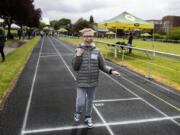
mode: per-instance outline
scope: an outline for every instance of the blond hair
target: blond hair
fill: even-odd
[[[82,34],[82,35],[86,32],[93,32],[94,34],[94,30],[91,28],[85,28],[80,31]]]

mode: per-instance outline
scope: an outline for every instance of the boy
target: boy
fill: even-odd
[[[74,120],[79,122],[82,111],[82,109],[86,100],[86,109],[85,120],[85,124],[87,124],[88,128],[92,128],[93,127],[92,116],[91,117],[92,112],[92,108],[93,102],[95,95],[95,89],[98,83],[99,69],[106,73],[115,75],[116,76],[121,76],[119,75],[121,74],[116,71],[114,71],[111,67],[107,66],[101,53],[99,49],[95,46],[93,42],[94,32],[91,28],[86,28],[82,30],[82,39],[83,43],[76,49],[76,54],[72,61],[72,65],[74,70],[77,71],[77,85],[78,83],[76,102],[76,112],[74,115]]]

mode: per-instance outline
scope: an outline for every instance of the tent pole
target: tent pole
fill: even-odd
[[[117,42],[117,25],[116,27],[116,31],[115,38]]]
[[[153,54],[155,57],[155,53],[154,40],[154,27],[153,30],[153,43],[152,41],[153,49]]]

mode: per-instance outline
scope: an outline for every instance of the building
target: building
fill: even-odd
[[[151,19],[153,20],[146,20],[147,22],[152,23],[154,24],[154,28],[155,32],[156,32],[161,29],[162,25],[161,27],[162,23],[162,20],[157,20]]]
[[[169,28],[177,27],[180,26],[180,16],[166,16],[162,18],[162,29],[166,32],[168,32]]]
[[[96,32],[96,36],[99,37],[105,37],[106,36],[106,32],[108,32],[108,29],[106,28],[98,28],[95,24],[93,27]]]

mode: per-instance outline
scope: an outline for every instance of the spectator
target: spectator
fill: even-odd
[[[20,41],[21,39],[21,29],[18,29],[18,35]]]
[[[4,51],[3,51],[6,39],[5,33],[3,28],[4,27],[0,26],[0,51],[2,58],[2,62],[6,61],[5,60],[5,56]]]
[[[26,34],[24,30],[21,31],[23,37],[23,41],[25,38],[25,34]]]
[[[28,39],[30,39],[31,35],[31,30],[29,30],[27,31],[28,35]]]
[[[128,39],[128,45],[131,47],[132,47],[132,44],[133,36],[131,32]],[[133,53],[132,52],[132,48],[130,48],[129,49],[129,54]]]

